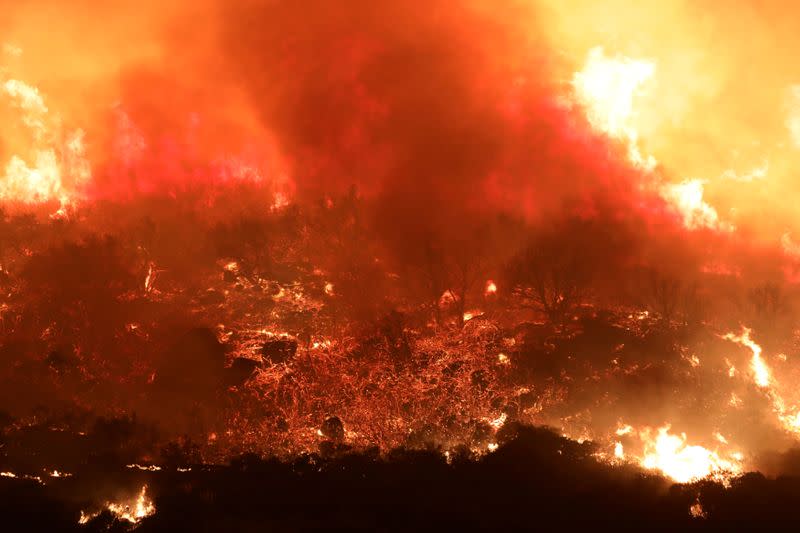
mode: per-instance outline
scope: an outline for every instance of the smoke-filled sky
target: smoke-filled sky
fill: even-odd
[[[697,223],[794,250],[793,233],[800,239],[791,198],[794,191],[792,168],[800,148],[800,99],[793,87],[800,82],[800,69],[792,61],[797,38],[784,2],[652,1],[645,2],[569,0],[445,1],[287,1],[115,2],[31,0],[7,5],[0,27],[6,100],[0,116],[8,125],[0,136],[3,165],[16,154],[30,168],[46,165],[46,148],[74,141],[75,130],[82,130],[80,151],[53,149],[62,167],[59,177],[65,184],[79,183],[83,194],[118,197],[167,189],[171,192],[208,180],[254,179],[298,197],[337,193],[355,183],[361,192],[384,200],[388,218],[456,217],[498,206],[536,220],[555,212],[600,213],[616,221],[671,209],[670,203],[692,210]],[[611,143],[586,116],[591,103],[576,97],[575,73],[587,70],[592,53],[614,65],[643,65],[647,73],[629,86],[625,130],[635,134],[636,151],[659,163],[648,172],[629,160],[627,140],[613,131]],[[47,109],[46,136],[19,115],[20,98],[10,93],[8,79],[37,87]],[[82,167],[69,158],[88,159],[92,178],[73,179]],[[670,194],[665,184],[692,183]]]
[[[95,331],[115,331],[96,318],[119,303],[94,286],[124,285],[102,276],[106,263],[139,272],[148,295],[153,285],[192,289],[219,261],[247,269],[246,255],[282,282],[294,277],[261,255],[292,253],[292,261],[324,276],[324,293],[354,316],[379,317],[383,304],[407,301],[439,311],[444,293],[489,301],[482,287],[489,281],[501,296],[533,282],[513,278],[514,263],[522,261],[530,273],[539,259],[576,277],[574,303],[585,296],[645,307],[647,281],[676,309],[679,296],[689,313],[738,323],[747,296],[770,295],[768,281],[800,281],[800,221],[795,214],[793,165],[800,160],[800,66],[793,64],[798,42],[786,2],[567,0],[236,0],[121,1],[0,0],[0,222],[8,211],[34,209],[59,221],[46,225],[48,232],[69,238],[106,232],[120,239],[139,234],[135,259],[115,261],[113,242],[89,238],[37,255],[27,249],[23,231],[16,247],[24,259],[23,275],[65,289],[65,310],[94,291],[99,295],[87,322]],[[308,232],[316,224],[317,235],[291,250],[272,234]],[[798,410],[777,406],[785,397],[769,389],[770,407],[782,417]],[[84,252],[90,275],[72,266],[70,256]],[[340,221],[327,228],[324,214],[342,206]],[[285,213],[306,214],[298,229]],[[39,288],[35,300],[60,302]],[[280,210],[294,200],[300,208]],[[63,218],[76,223],[64,230]]]

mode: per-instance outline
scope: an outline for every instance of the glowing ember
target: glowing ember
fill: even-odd
[[[507,419],[507,414],[503,412],[500,416],[495,419],[490,421],[489,424],[496,430],[501,428],[506,421]]]
[[[624,447],[622,443],[620,442],[616,442],[614,446],[614,454],[615,458],[620,459],[624,459],[625,456],[624,451]]]
[[[689,513],[693,518],[707,518],[707,514],[704,510],[699,500],[698,499],[695,503],[690,506]]]
[[[623,425],[616,430],[616,435],[621,436],[629,434],[633,431],[633,427],[629,425]]]

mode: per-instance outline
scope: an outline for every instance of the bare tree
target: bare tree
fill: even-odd
[[[746,293],[742,307],[749,326],[761,332],[769,332],[770,339],[777,340],[791,334],[794,327],[793,315],[791,311],[791,301],[783,286],[774,282],[765,282],[749,289]]]
[[[521,298],[522,305],[534,308],[543,312],[552,323],[560,323],[568,313],[588,292],[592,278],[592,268],[583,252],[585,251],[580,239],[576,239],[571,233],[553,230],[533,236],[528,243],[517,256],[512,259],[507,269],[507,279]]]
[[[683,283],[677,278],[652,270],[647,277],[647,292],[645,293],[646,301],[649,310],[655,313],[666,323],[672,322],[675,318],[678,312],[680,306],[683,289]]]
[[[747,299],[756,318],[768,321],[776,319],[780,314],[786,310],[787,306],[786,298],[780,285],[771,282],[767,282],[750,289],[747,294]]]
[[[642,304],[665,324],[677,324],[683,326],[693,326],[701,323],[705,318],[707,310],[707,298],[703,292],[702,287],[697,281],[685,280],[657,269],[649,269],[644,274],[643,283],[639,292]]]

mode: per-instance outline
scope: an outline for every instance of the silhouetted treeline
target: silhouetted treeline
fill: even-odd
[[[102,531],[131,529],[129,524],[117,521],[106,511],[79,528],[80,511],[99,510],[105,501],[137,493],[145,483],[157,513],[141,522],[137,531],[246,531],[316,529],[365,529],[376,530],[480,529],[571,530],[575,528],[672,531],[697,530],[760,530],[799,524],[795,506],[800,502],[800,478],[767,479],[759,474],[749,474],[733,481],[729,488],[710,482],[671,486],[666,480],[631,467],[616,467],[596,462],[592,444],[567,440],[546,429],[512,425],[500,432],[500,447],[495,453],[475,459],[468,450],[446,457],[438,451],[396,450],[384,458],[372,452],[352,453],[340,448],[325,455],[306,455],[287,462],[250,455],[239,456],[227,466],[201,466],[180,462],[155,473],[115,467],[77,471],[72,478],[45,478],[45,486],[29,480],[0,478],[0,507],[5,531],[60,530]],[[700,502],[704,517],[691,517],[690,507]],[[192,468],[182,472],[172,467]]]

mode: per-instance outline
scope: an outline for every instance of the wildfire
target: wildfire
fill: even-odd
[[[762,388],[770,387],[770,373],[769,369],[761,357],[762,351],[761,346],[754,342],[750,336],[751,332],[750,328],[744,328],[740,336],[733,333],[724,334],[723,338],[739,344],[748,348],[752,351],[751,366],[755,383]]]
[[[147,274],[145,278],[144,285],[144,289],[147,294],[152,291],[155,278],[154,262],[150,262],[148,265],[148,269]]]
[[[470,321],[474,318],[484,315],[483,311],[479,310],[471,310],[465,312],[462,317],[464,322]]]
[[[624,459],[624,447],[622,443],[620,442],[616,442],[614,446],[614,457],[617,459]]]
[[[702,506],[698,498],[695,503],[690,506],[689,510],[689,514],[694,518],[707,518],[708,514],[707,514]]]
[[[666,424],[656,429],[645,427],[638,431],[629,425],[621,425],[615,432],[617,436],[624,438],[613,443],[613,458],[608,458],[611,462],[628,461],[638,464],[645,469],[657,471],[678,483],[687,483],[708,478],[727,483],[731,477],[741,474],[743,470],[742,462],[743,456],[739,452],[712,450],[702,446],[689,443],[685,433],[676,434],[670,432],[671,424]],[[726,449],[731,450],[726,440],[717,432],[717,439]],[[627,448],[639,451],[627,452],[622,440],[628,443]]]
[[[110,502],[106,504],[106,509],[119,521],[125,521],[131,524],[137,524],[146,518],[155,514],[156,509],[154,504],[147,496],[146,492],[147,486],[142,487],[135,501],[119,503],[115,502]],[[90,513],[86,513],[82,511],[78,523],[83,525],[88,523],[98,516],[101,512]]]

